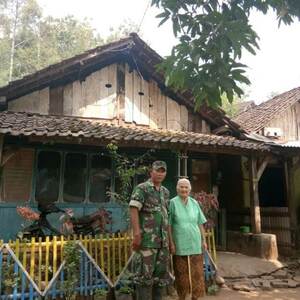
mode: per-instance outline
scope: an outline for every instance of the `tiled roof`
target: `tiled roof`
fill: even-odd
[[[256,105],[254,101],[241,101],[243,102],[238,102],[235,107],[237,112],[236,111],[236,116],[238,116],[238,115],[243,113],[250,109],[254,108]]]
[[[44,137],[49,139],[57,137],[74,138],[91,139],[99,141],[99,143],[107,143],[114,141],[123,145],[133,146],[134,145],[149,147],[161,146],[165,148],[174,145],[200,149],[208,148],[222,150],[270,151],[270,146],[265,143],[247,140],[240,140],[234,137],[228,136],[218,136],[218,135],[189,132],[172,131],[128,126],[120,126],[102,123],[97,120],[73,117],[44,115],[30,113],[5,111],[0,113],[0,133],[15,136],[29,136]]]
[[[265,127],[266,127],[271,120],[278,116],[291,106],[300,101],[300,87],[299,87],[279,95],[250,109],[249,109],[235,117],[234,120],[237,123],[248,132],[256,132]]]

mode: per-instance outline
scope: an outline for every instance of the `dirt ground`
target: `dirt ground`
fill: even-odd
[[[219,275],[226,278],[240,278],[260,276],[262,274],[266,274],[271,273],[283,267],[285,264],[279,261],[268,261],[263,259],[246,256],[241,254],[225,252],[218,252],[218,258],[217,262]],[[238,292],[227,287],[221,289],[219,293],[215,296],[207,296],[201,299],[210,300],[285,300],[300,300],[300,288],[280,289],[275,289],[271,291],[263,291],[259,289],[251,292]],[[163,300],[178,300],[177,296],[169,296]],[[190,300],[190,298],[186,299]]]
[[[239,292],[228,289],[224,288],[226,289],[221,289],[220,293],[215,296],[207,296],[201,299],[210,300],[252,300],[250,299],[257,300],[300,300],[300,288],[294,289],[277,289],[269,292],[265,291],[256,291],[247,293],[245,292]],[[166,297],[165,300],[178,300],[177,296],[172,297]]]

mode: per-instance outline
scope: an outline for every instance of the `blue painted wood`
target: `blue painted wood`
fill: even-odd
[[[0,255],[0,296],[2,293],[2,273],[3,259],[3,253],[1,250]]]
[[[86,255],[84,255],[84,295],[87,296],[88,296],[88,261]]]
[[[21,299],[21,300],[25,300],[25,293],[26,283],[26,279],[27,279],[24,273],[22,271],[21,282],[21,287],[22,285],[21,290],[21,296],[22,294]]]
[[[89,262],[89,270],[90,268],[89,275],[90,278],[89,279],[89,289],[92,290],[93,282],[93,266],[91,262]]]
[[[80,295],[83,295],[83,291],[84,287],[83,286],[84,279],[83,275],[84,277],[83,270],[83,264],[84,260],[83,253],[81,250],[80,261]]]
[[[209,279],[213,279],[216,274],[216,270],[215,270],[208,254],[205,252],[203,256],[204,256],[204,268],[205,280],[208,281]]]
[[[127,229],[127,223],[124,217],[123,209],[121,208],[119,204],[112,202],[107,203],[100,204],[90,203],[75,204],[73,203],[64,203],[58,204],[59,207],[64,208],[72,208],[76,217],[83,216],[94,212],[98,209],[102,207],[112,212],[112,224],[107,226],[107,230],[111,232],[123,231]],[[10,239],[15,239],[18,232],[22,229],[22,225],[26,227],[32,223],[27,221],[18,215],[15,207],[25,205],[24,201],[17,204],[15,203],[0,203],[0,239],[2,239],[6,242]],[[50,223],[56,228],[58,229],[61,227],[61,223],[59,221],[60,214],[51,214],[48,218]],[[31,205],[32,208],[37,211],[37,205]],[[12,219],[15,222],[11,222]]]
[[[17,300],[18,288],[19,284],[18,279],[17,279],[15,286],[13,290],[13,300]],[[14,273],[15,279],[18,278],[19,274],[19,270],[18,270],[19,268],[17,263],[15,261],[14,266]]]
[[[102,275],[100,274],[96,268],[95,269],[95,283],[98,288],[100,288],[101,284],[103,279],[102,280]]]
[[[52,289],[52,299],[56,299],[57,293],[57,291],[56,286],[57,282],[58,281],[54,282]]]
[[[60,282],[61,286],[64,286],[64,269],[62,268],[60,275]],[[61,293],[60,291],[60,297],[63,297],[63,293],[64,295],[63,290],[64,289],[60,289]]]
[[[208,268],[209,262],[208,255],[207,257],[206,253],[204,253],[204,268],[205,280],[208,281],[209,279],[209,273]]]
[[[29,299],[32,300],[34,299],[34,289],[32,284],[30,282],[29,285]]]

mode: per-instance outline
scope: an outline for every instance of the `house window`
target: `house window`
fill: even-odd
[[[87,167],[87,155],[79,153],[66,153],[65,164],[64,177],[63,198],[65,202],[79,203],[84,201],[86,196]]]
[[[87,153],[67,152],[62,153],[57,151],[43,151],[38,152],[37,161],[37,168],[35,190],[35,199],[40,202],[44,201],[52,203],[58,201],[62,201],[70,203],[81,203],[86,200],[92,203],[97,203],[108,202],[111,197],[110,192],[114,175],[112,171],[112,160],[107,156],[96,154],[87,155]],[[61,170],[63,175],[63,180],[60,176]]]
[[[42,151],[38,153],[37,171],[36,186],[35,197],[36,201],[41,202],[54,202],[58,201],[59,193],[60,172],[61,158],[60,153],[51,151]]]
[[[90,180],[90,196],[89,198],[91,202],[104,202],[109,201],[109,197],[108,192],[110,191],[112,174],[111,161],[108,157],[97,155],[91,155]]]

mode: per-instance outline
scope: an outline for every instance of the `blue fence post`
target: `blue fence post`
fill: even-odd
[[[88,296],[88,263],[86,255],[84,257],[84,291],[85,291],[84,295],[87,296]]]
[[[0,296],[2,293],[2,273],[3,259],[3,253],[1,248],[0,257]]]
[[[17,262],[14,262],[14,282],[15,280],[14,285],[15,285],[13,291],[13,300],[17,300],[18,289],[19,281],[18,283],[19,277],[18,266]]]
[[[81,250],[80,263],[80,295],[83,295],[83,278],[84,280],[83,275],[84,275],[83,272],[83,264],[84,260],[83,253]]]
[[[25,275],[22,271],[22,277],[21,282],[22,280],[21,284],[22,288],[21,286],[21,300],[25,300],[25,295],[26,279]]]

